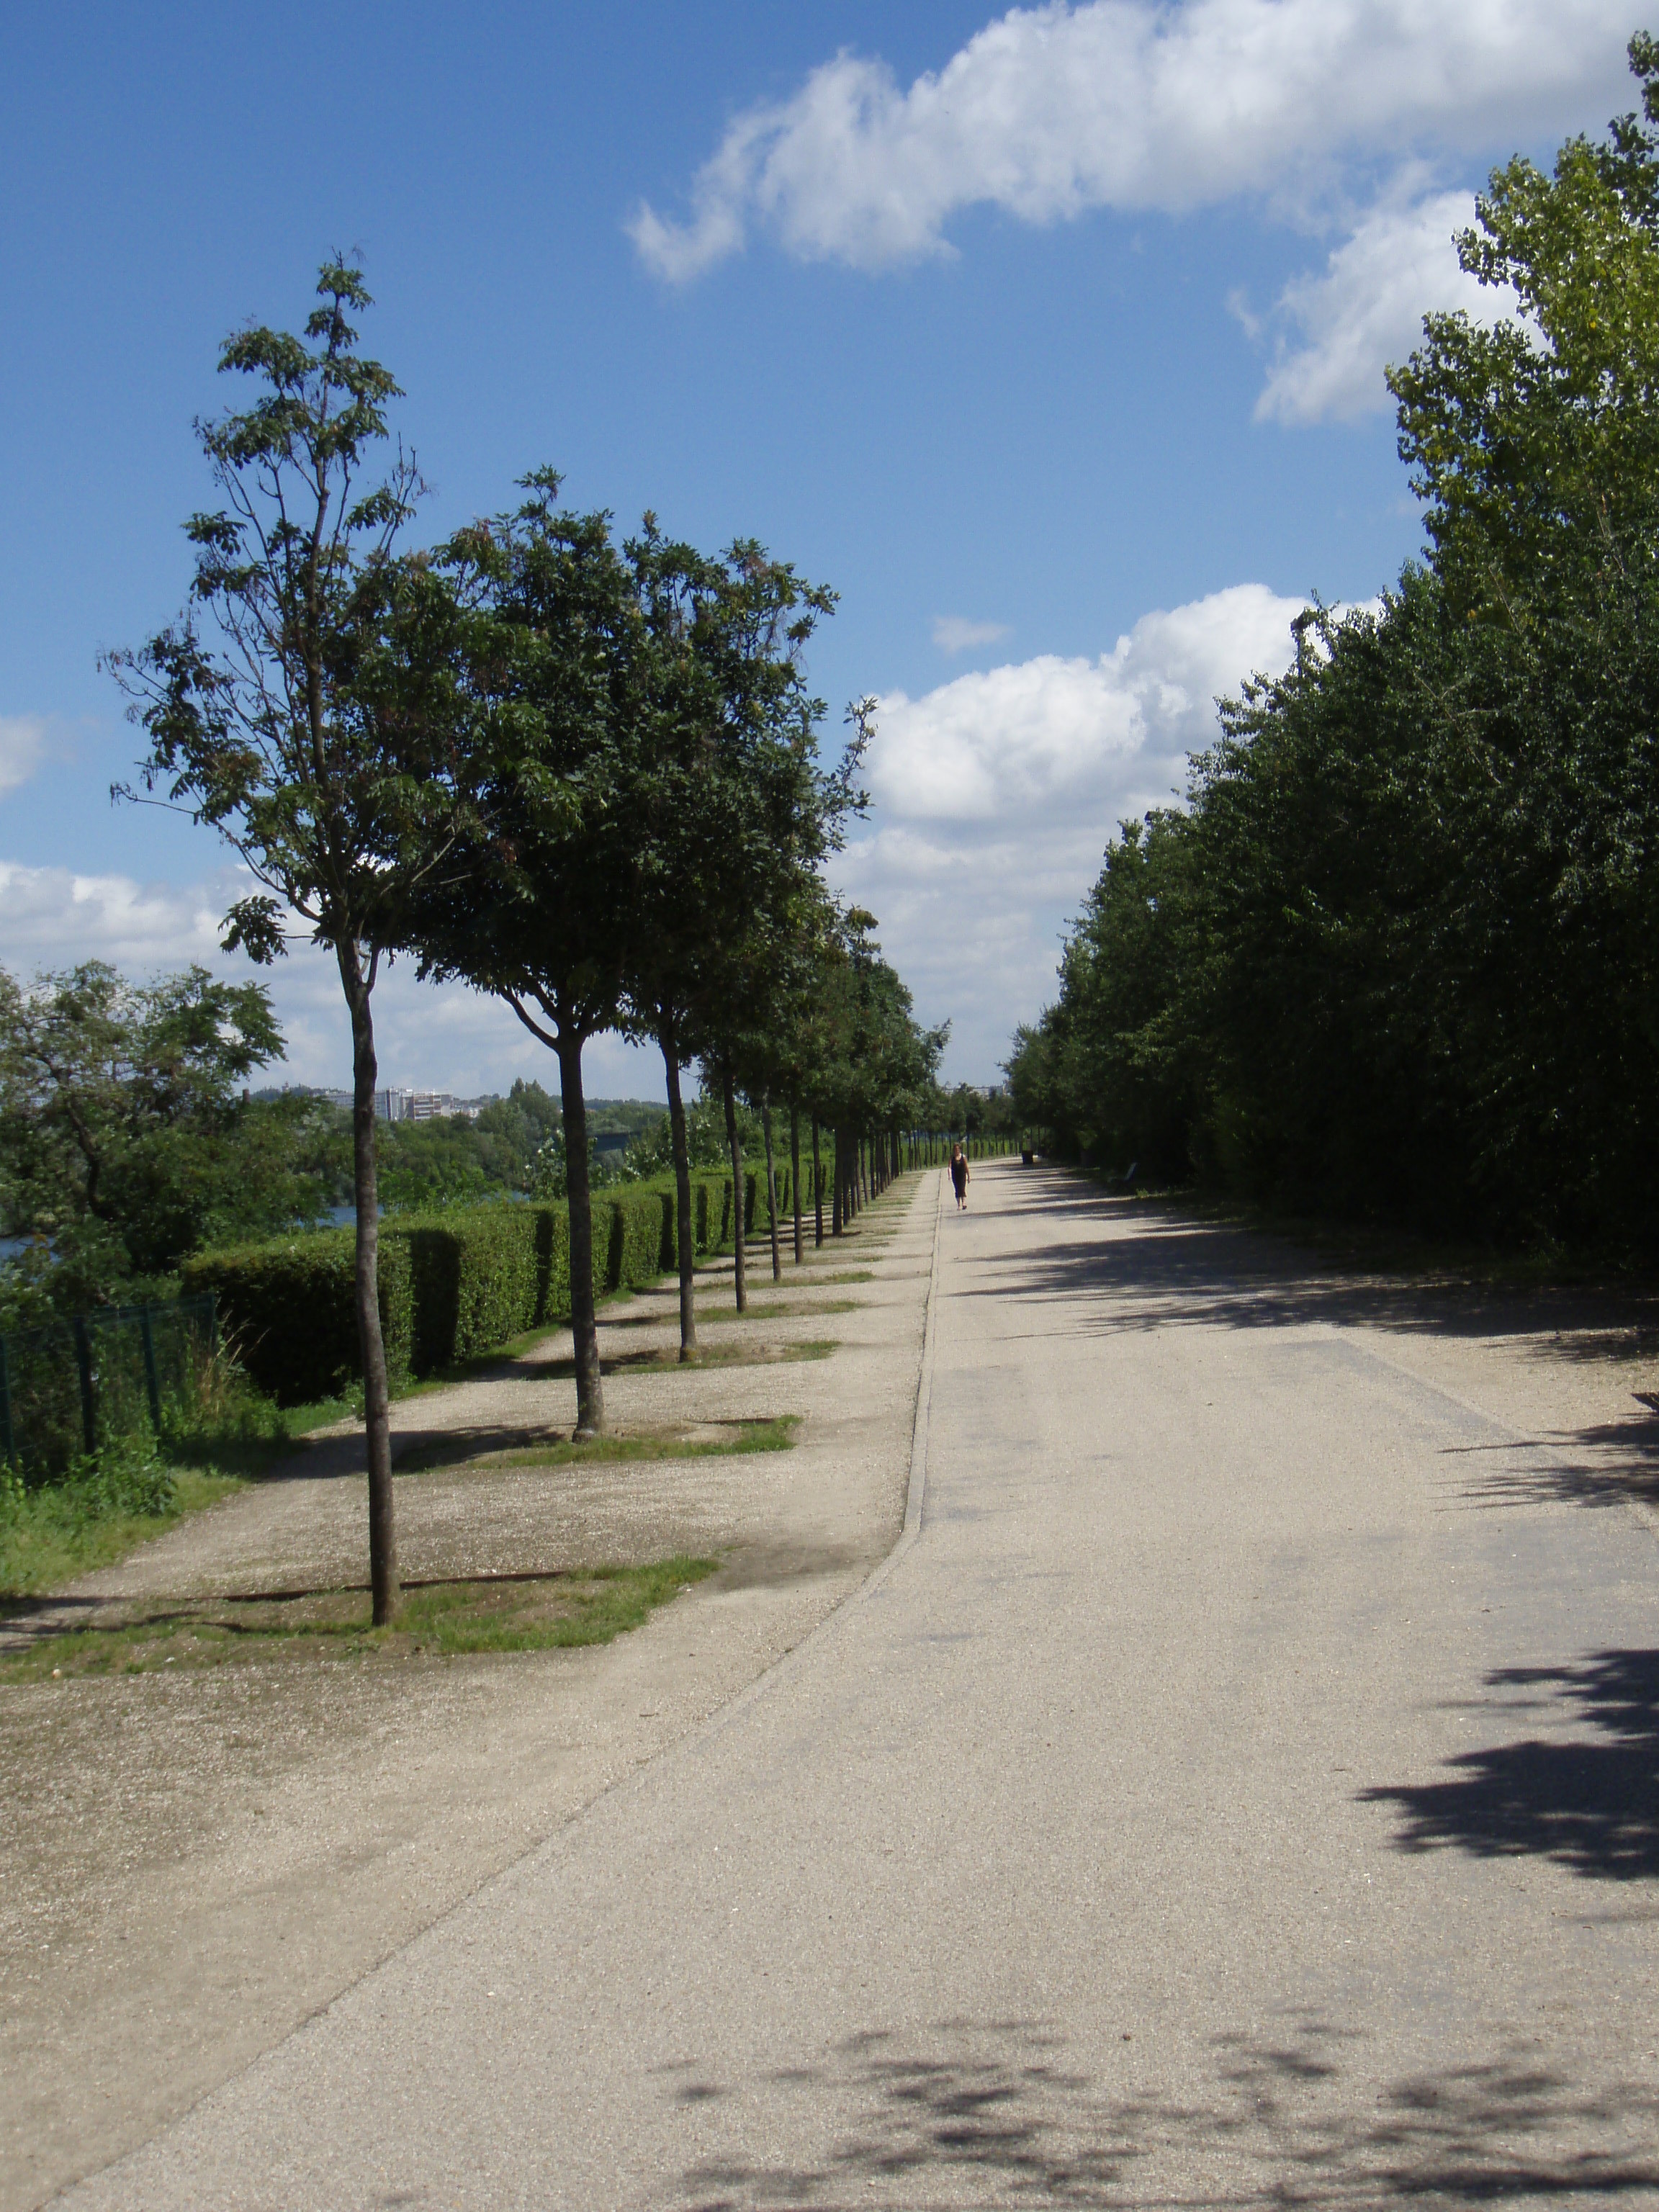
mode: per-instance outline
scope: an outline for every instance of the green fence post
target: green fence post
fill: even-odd
[[[161,1428],[161,1401],[151,1307],[147,1304],[140,1309],[140,1330],[147,1394],[153,1429],[159,1437]]]
[[[96,1410],[88,1328],[85,1316],[76,1316],[72,1323],[79,1381],[84,1446],[88,1457],[94,1455],[97,1448],[96,1430]]]

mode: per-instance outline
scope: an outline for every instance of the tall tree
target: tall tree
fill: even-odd
[[[665,1056],[678,1188],[682,1358],[696,1346],[689,1182],[679,1071],[695,1054],[702,1057],[708,1086],[723,1100],[734,1195],[734,1288],[740,1310],[745,1297],[744,1181],[736,1094],[749,1076],[744,1039],[774,1022],[780,973],[805,913],[821,895],[816,870],[840,838],[845,813],[863,802],[853,785],[862,744],[855,741],[832,771],[819,761],[817,730],[823,706],[809,694],[800,664],[805,645],[835,598],[745,540],[714,562],[662,539],[650,517],[629,549],[653,650],[655,708],[641,759],[641,798],[633,814],[641,826],[646,925],[637,932],[628,990],[635,1029],[656,1036]]]
[[[443,869],[427,877],[413,927],[425,975],[460,978],[501,998],[558,1060],[569,1224],[569,1266],[579,1435],[598,1434],[605,1423],[597,1333],[588,1137],[581,1055],[589,1038],[621,1023],[623,993],[642,917],[640,757],[650,726],[650,668],[633,572],[611,538],[609,516],[560,511],[558,475],[545,469],[524,480],[528,496],[516,512],[459,533],[440,558],[469,615],[464,656],[472,721],[460,796],[465,808]]]
[[[9,1233],[50,1242],[54,1263],[42,1281],[60,1311],[131,1297],[134,1281],[164,1275],[204,1238],[266,1234],[321,1207],[324,1188],[300,1158],[311,1123],[329,1111],[301,1095],[250,1103],[244,1087],[251,1073],[282,1053],[282,1036],[262,986],[222,982],[199,968],[141,987],[95,962],[21,986],[0,969],[0,1220]]]
[[[228,840],[262,889],[231,908],[225,942],[265,963],[285,950],[286,915],[295,915],[333,957],[349,1015],[353,1044],[356,1308],[363,1369],[374,1620],[390,1620],[398,1594],[390,1457],[388,1387],[379,1307],[373,994],[384,962],[406,939],[407,901],[441,839],[443,769],[450,724],[441,673],[433,689],[415,676],[410,643],[430,604],[426,572],[398,561],[394,548],[422,488],[413,457],[398,444],[370,481],[398,386],[385,367],[361,354],[350,318],[372,304],[358,270],[337,260],[319,271],[317,307],[301,336],[254,326],[227,341],[218,367],[263,387],[251,407],[197,426],[222,504],[185,525],[197,561],[188,611],[142,647],[108,659],[150,741],[142,784]]]

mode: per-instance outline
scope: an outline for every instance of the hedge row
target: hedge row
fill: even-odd
[[[383,1221],[380,1243],[380,1305],[388,1368],[394,1387],[489,1352],[517,1335],[568,1319],[570,1309],[568,1218],[565,1206],[501,1203]],[[225,1334],[254,1382],[283,1406],[313,1402],[345,1389],[360,1370],[354,1304],[355,1232],[348,1228],[199,1254],[183,1270],[185,1292],[214,1291]],[[595,1294],[647,1285],[678,1267],[675,1192],[671,1180],[596,1192],[592,1202]],[[694,1234],[698,1252],[717,1250],[732,1241],[732,1178],[694,1175]],[[749,1236],[769,1228],[764,1170],[745,1173],[744,1218]],[[789,1216],[789,1170],[779,1171],[780,1217]]]

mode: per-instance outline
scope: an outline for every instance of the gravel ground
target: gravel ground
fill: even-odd
[[[866,1212],[853,1234],[773,1287],[763,1247],[750,1257],[753,1302],[793,1309],[778,1318],[719,1322],[730,1266],[702,1278],[710,1341],[738,1336],[748,1352],[834,1338],[830,1358],[607,1376],[607,1411],[623,1427],[799,1415],[798,1443],[787,1453],[407,1475],[397,1482],[401,1569],[411,1577],[718,1554],[722,1570],[609,1647],[471,1658],[258,1662],[0,1688],[0,1954],[9,1998],[0,2041],[4,2095],[0,2212],[19,2212],[150,2136],[608,1789],[714,1712],[824,1619],[889,1550],[902,1525],[938,1182],[930,1176]],[[58,1620],[106,1620],[155,1599],[352,1582],[365,1577],[366,1498],[356,1436],[336,1433],[298,1456],[290,1471],[223,1502],[76,1587]],[[527,1432],[570,1429],[575,1414],[568,1334],[475,1381],[400,1401],[393,1413],[400,1454],[453,1438],[489,1448]],[[673,1294],[659,1291],[605,1310],[600,1328],[606,1358],[672,1348],[678,1340]],[[827,1283],[852,1265],[873,1270],[867,1283]]]

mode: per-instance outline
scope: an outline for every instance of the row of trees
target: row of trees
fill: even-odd
[[[330,1222],[352,1194],[352,1115],[306,1089],[249,1089],[249,1077],[283,1054],[283,1037],[263,984],[231,984],[198,968],[139,985],[99,962],[23,983],[0,969],[0,1231],[14,1252],[0,1267],[0,1334],[177,1294],[179,1263],[204,1247],[244,1243]],[[386,1213],[432,1211],[513,1196],[563,1200],[568,1184],[560,1105],[539,1084],[521,1079],[474,1115],[375,1124],[377,1186]],[[672,1133],[666,1107],[642,1101],[588,1101],[590,1133],[621,1140],[591,1157],[595,1187],[673,1173]],[[684,1135],[692,1169],[730,1163],[723,1100],[714,1091],[685,1104]],[[930,1130],[990,1129],[1001,1101],[938,1092],[923,1102],[921,1120]],[[763,1148],[768,1115],[740,1096],[735,1113],[742,1150]],[[885,1172],[893,1148],[861,1144],[864,1185]],[[829,1200],[836,1219],[855,1201],[856,1176]],[[822,1188],[815,1232],[822,1243]]]
[[[1460,314],[1428,317],[1422,346],[1392,376],[1401,453],[1425,505],[1428,550],[1376,612],[1304,615],[1290,672],[1222,704],[1220,739],[1193,763],[1188,806],[1123,824],[1065,952],[1058,1003],[1018,1038],[1009,1072],[1022,1110],[1110,1157],[1277,1199],[1483,1233],[1655,1249],[1659,1224],[1650,1163],[1659,1130],[1659,46],[1641,36],[1630,47],[1644,110],[1563,149],[1550,176],[1520,159],[1494,174],[1459,255],[1483,284],[1512,287],[1519,311],[1484,328]]]
[[[222,504],[186,525],[197,560],[189,610],[178,622],[110,663],[149,740],[139,793],[184,810],[229,840],[261,888],[232,909],[226,943],[272,961],[295,916],[334,957],[353,1031],[357,1317],[363,1355],[374,1619],[389,1619],[397,1601],[386,1364],[377,1304],[374,986],[393,957],[499,996],[556,1057],[567,1164],[579,1433],[599,1431],[605,1418],[593,1304],[583,1047],[608,1029],[655,1040],[664,1056],[678,1193],[683,1357],[695,1349],[690,1191],[681,1075],[695,1061],[723,1103],[734,1182],[742,1188],[738,1094],[760,1103],[769,1158],[774,1103],[853,1136],[895,1124],[931,1079],[943,1035],[922,1032],[863,915],[837,909],[821,871],[862,802],[858,769],[870,732],[868,702],[853,707],[841,758],[825,764],[802,651],[835,598],[749,540],[714,558],[664,536],[652,516],[620,543],[606,514],[566,512],[550,469],[526,478],[521,504],[429,549],[404,550],[423,486],[412,456],[387,437],[394,379],[360,351],[350,318],[370,304],[356,270],[328,264],[303,336],[252,328],[227,343],[220,368],[257,380],[254,403],[198,428]]]

